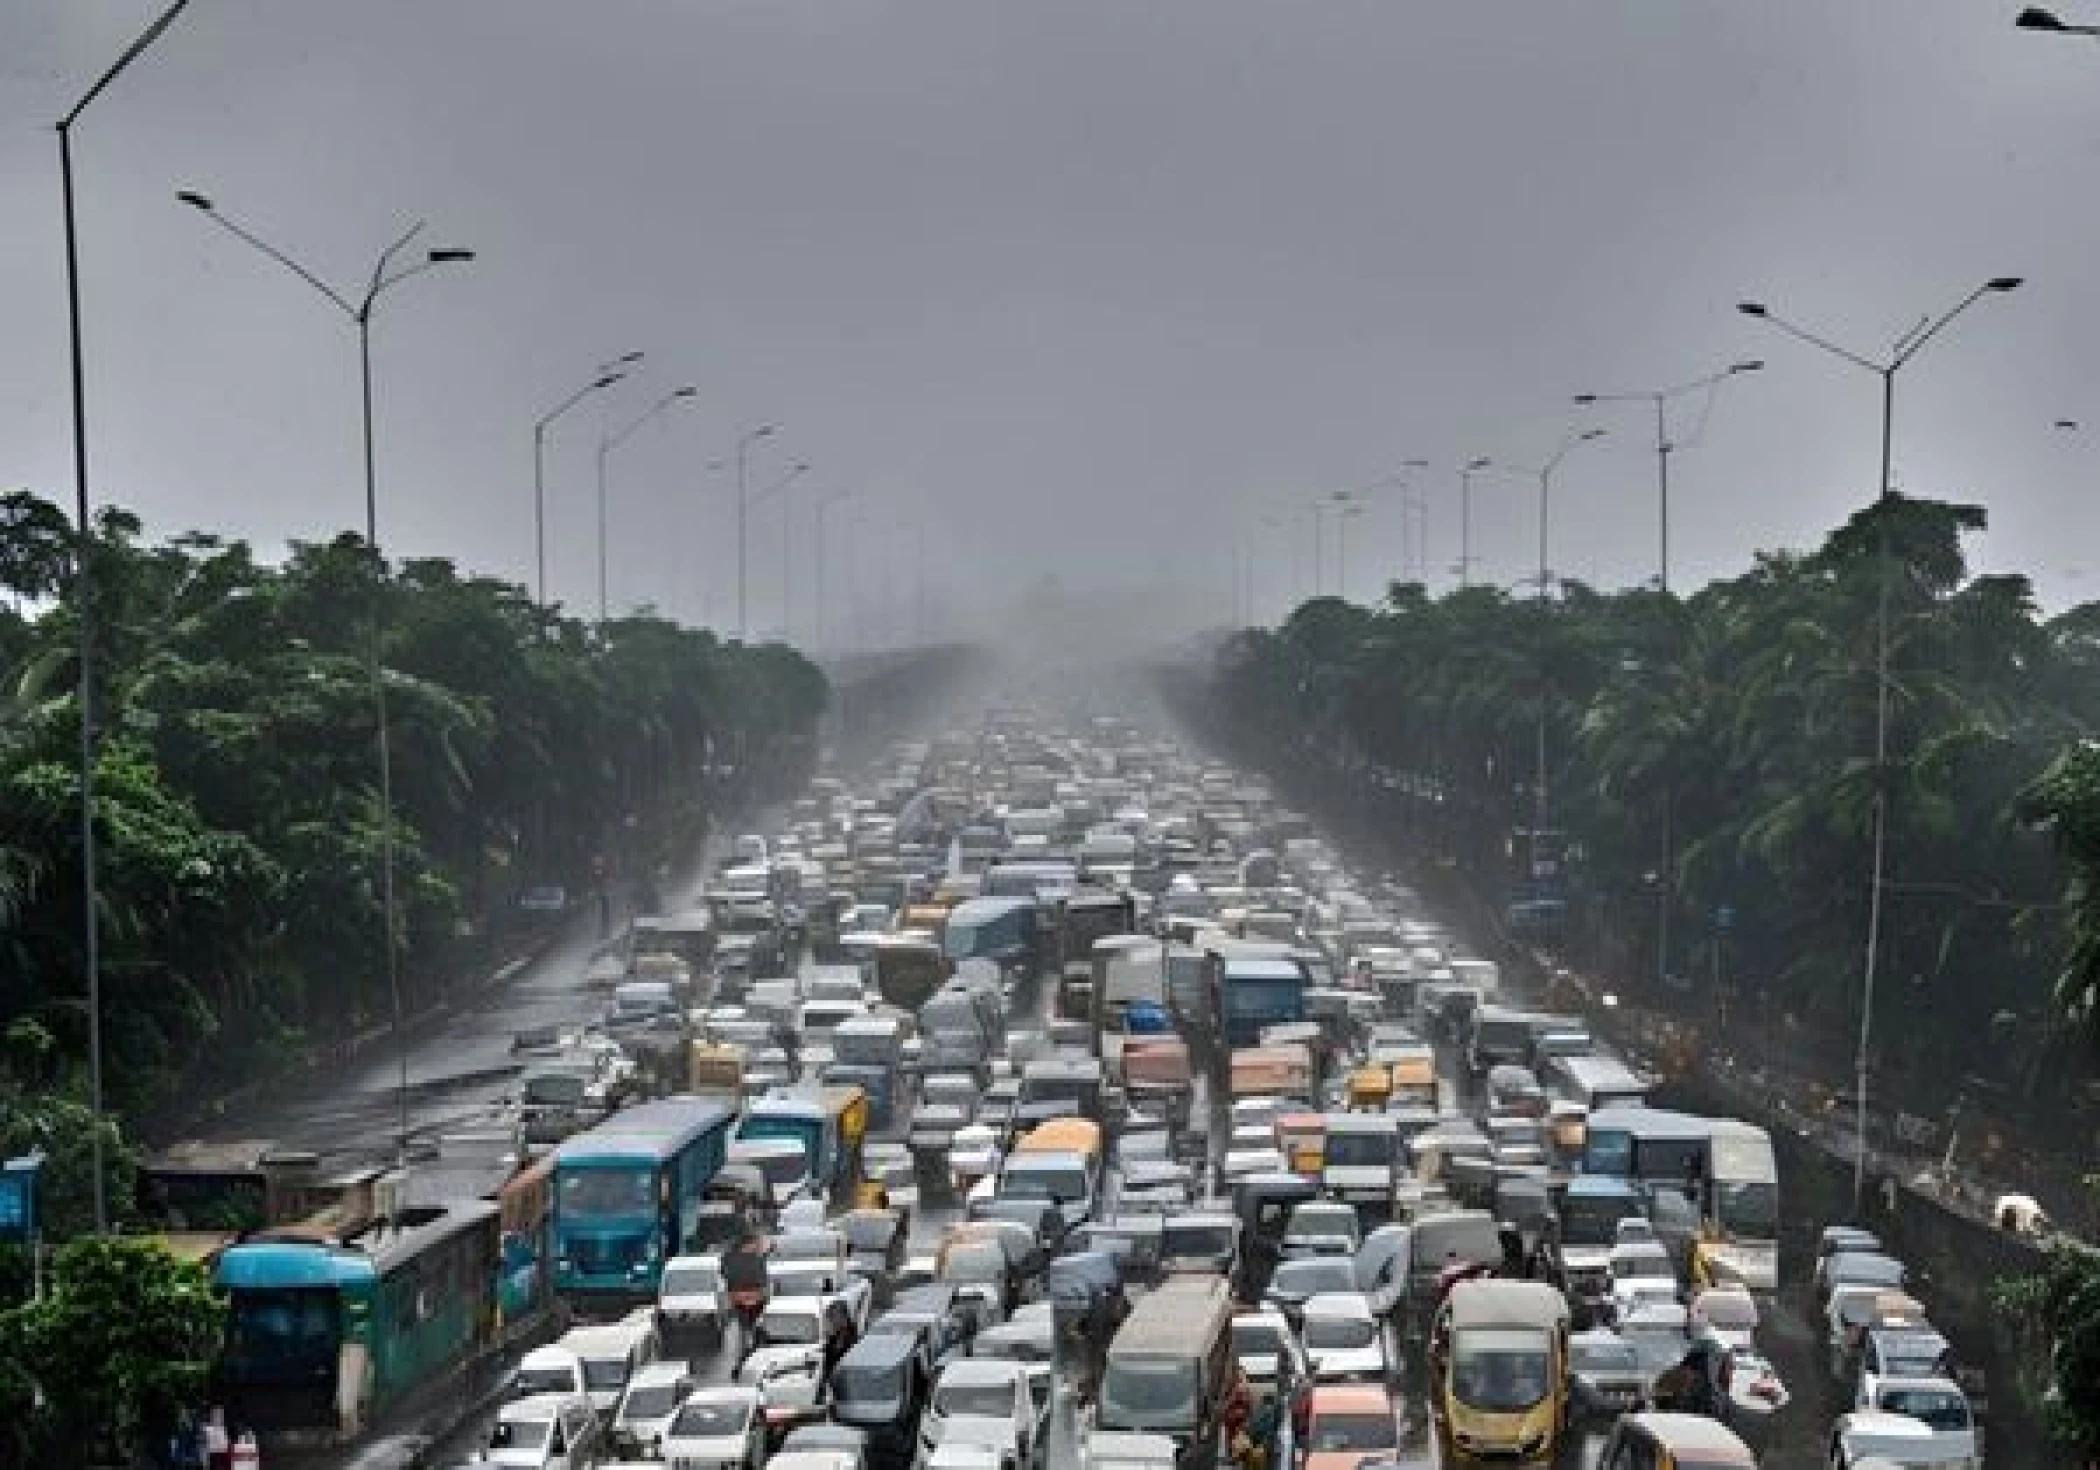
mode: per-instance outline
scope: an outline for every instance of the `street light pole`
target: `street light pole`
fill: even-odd
[[[694,398],[697,394],[696,386],[681,386],[664,395],[617,433],[601,434],[597,455],[597,573],[598,621],[601,627],[608,621],[609,607],[607,529],[608,513],[607,462],[611,452],[676,403]]]
[[[1593,427],[1569,433],[1543,465],[1533,472],[1538,483],[1538,561],[1536,599],[1540,613],[1537,654],[1539,684],[1535,726],[1535,751],[1533,832],[1535,845],[1539,834],[1547,830],[1550,813],[1548,794],[1547,730],[1549,695],[1546,659],[1546,605],[1550,580],[1548,552],[1550,490],[1552,477],[1566,456],[1578,446],[1604,437],[1605,430]]]
[[[73,128],[90,106],[174,24],[191,0],[175,0],[113,62],[56,125],[59,148],[67,305],[76,541],[73,595],[76,610],[79,812],[83,906],[83,965],[87,990],[91,1127],[92,1209],[96,1234],[109,1233],[109,1215],[102,1122],[104,1109],[101,1003],[99,853],[94,826],[96,795],[95,625],[92,591],[92,498],[88,449],[86,375],[78,225],[72,141]]]
[[[534,423],[534,447],[535,600],[544,609],[547,601],[547,566],[544,460],[547,434],[554,423],[588,396],[612,387],[624,379],[629,369],[643,360],[643,352],[633,350],[600,366],[593,377]]]
[[[807,461],[800,461],[790,466],[781,477],[756,494],[747,497],[740,492],[739,543],[739,586],[741,591],[745,585],[746,560],[744,530],[749,510],[759,507],[777,495],[784,493],[812,467]],[[787,616],[783,605],[783,620]],[[787,634],[783,628],[783,640]]]
[[[737,623],[739,640],[745,642],[749,640],[747,540],[749,501],[747,493],[748,452],[752,443],[774,436],[776,425],[765,424],[743,432],[738,438],[736,449],[737,542]]]
[[[1365,508],[1360,505],[1351,505],[1337,513],[1337,573],[1338,595],[1345,603],[1349,597],[1346,556],[1346,534],[1348,522],[1365,514]]]
[[[384,953],[394,1036],[399,1058],[397,1163],[405,1169],[408,1149],[408,1052],[398,950],[399,933],[390,734],[381,653],[384,571],[377,532],[376,470],[370,332],[374,309],[387,290],[439,266],[474,260],[474,251],[456,247],[432,247],[410,265],[396,262],[425,228],[418,220],[378,256],[362,296],[353,300],[277,246],[220,212],[208,196],[186,189],[176,196],[233,236],[275,261],[352,320],[357,332],[360,361],[366,550],[371,562],[374,598],[367,642],[367,673],[375,714]]]
[[[1874,995],[1878,969],[1882,903],[1885,884],[1888,804],[1887,764],[1890,704],[1890,571],[1886,512],[1893,497],[1892,470],[1894,390],[1897,374],[1937,335],[1985,295],[2007,293],[2022,285],[2022,277],[1991,277],[1936,318],[1926,318],[1896,343],[1886,360],[1876,361],[1839,345],[1776,314],[1759,301],[1739,302],[1738,311],[1877,377],[1881,380],[1880,463],[1877,504],[1884,514],[1877,521],[1877,594],[1875,640],[1876,708],[1869,907],[1863,963],[1861,1013],[1855,1061],[1857,1139],[1854,1164],[1854,1210],[1864,1200],[1867,1151],[1869,1063]]]
[[[1591,393],[1577,394],[1573,402],[1586,406],[1609,403],[1644,402],[1652,404],[1655,422],[1658,475],[1659,545],[1658,568],[1658,591],[1669,592],[1670,553],[1669,508],[1669,464],[1671,455],[1680,447],[1669,439],[1667,425],[1667,405],[1672,400],[1697,392],[1708,393],[1708,408],[1719,385],[1734,376],[1762,370],[1763,360],[1745,359],[1703,377],[1660,390],[1597,394]]]
[[[1470,545],[1472,483],[1474,476],[1491,467],[1493,461],[1483,456],[1468,460],[1461,468],[1461,553],[1458,566],[1461,590],[1470,585],[1470,572],[1473,560]]]
[[[827,516],[831,508],[852,498],[852,491],[836,488],[818,498],[815,508],[815,617],[814,640],[815,651],[821,653],[828,650],[827,601]]]

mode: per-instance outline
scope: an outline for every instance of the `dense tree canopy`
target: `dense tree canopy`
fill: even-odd
[[[1385,810],[1490,888],[1512,888],[1513,835],[1533,826],[1542,727],[1548,827],[1565,833],[1572,857],[1564,944],[1607,957],[1621,974],[1709,973],[1724,942],[1729,975],[1836,1060],[1856,1030],[1877,773],[1890,803],[1890,864],[1884,894],[1880,1066],[1890,1074],[1956,1080],[1979,1068],[1977,1036],[2091,1010],[2100,948],[2100,755],[2074,752],[2032,793],[2027,788],[2100,719],[2100,608],[2041,618],[2023,578],[1970,575],[1961,540],[1984,523],[1977,508],[1893,497],[1854,516],[1811,555],[1762,555],[1748,572],[1682,598],[1642,589],[1606,595],[1569,581],[1550,600],[1477,586],[1436,598],[1405,584],[1372,609],[1325,599],[1304,604],[1278,629],[1244,632],[1225,647],[1209,691],[1215,726],[1257,763],[1391,794]],[[1876,602],[1889,597],[1891,733],[1885,769],[1874,762]],[[2069,855],[2093,874],[2064,919],[2065,866],[2032,825],[2050,817]],[[2073,961],[2058,1006],[2051,987],[2067,945]],[[1666,970],[1659,953],[1665,908],[1670,920]],[[2033,1047],[1997,1051],[2031,1061]]]
[[[100,852],[104,1003],[111,1099],[129,1111],[160,1097],[206,1044],[341,1034],[383,1015],[387,1004],[375,702],[369,661],[376,626],[390,736],[400,928],[393,938],[414,995],[428,995],[454,973],[462,942],[503,923],[523,889],[553,882],[581,895],[601,861],[617,875],[655,865],[667,841],[687,834],[702,793],[728,780],[776,787],[809,760],[828,694],[822,674],[790,649],[736,645],[644,615],[591,626],[536,605],[522,589],[430,559],[387,566],[356,536],[294,547],[282,565],[262,564],[245,544],[194,534],[151,545],[124,511],[99,515],[90,560],[99,752],[95,829]],[[0,675],[0,1016],[33,1018],[56,1040],[49,1084],[75,1087],[85,1042],[79,830],[76,551],[65,516],[34,495],[0,496]]]

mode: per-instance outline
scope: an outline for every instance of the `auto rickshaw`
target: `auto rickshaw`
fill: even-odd
[[[1324,1115],[1310,1112],[1293,1112],[1281,1115],[1274,1124],[1278,1146],[1292,1172],[1318,1177],[1324,1165],[1326,1124]]]
[[[1346,1106],[1352,1111],[1383,1110],[1392,1095],[1392,1076],[1390,1066],[1383,1064],[1366,1064],[1353,1070],[1348,1078],[1346,1094]]]

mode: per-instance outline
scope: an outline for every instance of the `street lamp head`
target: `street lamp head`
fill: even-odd
[[[770,438],[776,431],[776,426],[769,423],[754,428],[749,435],[752,439]]]
[[[2015,276],[1994,277],[1986,283],[1986,289],[1993,292],[2008,292],[2016,289],[2022,285],[2024,278]]]
[[[1464,468],[1468,471],[1477,471],[1489,468],[1492,462],[1489,457],[1481,456],[1467,462]]]
[[[431,249],[427,254],[428,260],[432,265],[468,262],[476,259],[476,253],[473,249],[460,247],[440,247]]]
[[[2016,20],[2016,28],[2046,32],[2063,32],[2069,29],[2052,11],[2038,7],[2028,7],[2020,12]]]
[[[1410,458],[1402,462],[1402,469],[1427,469],[1430,465],[1430,461],[1425,458]]]
[[[1737,311],[1744,315],[1759,318],[1766,318],[1769,314],[1767,307],[1762,302],[1744,301],[1737,304]]]
[[[210,198],[198,191],[186,189],[178,191],[176,196],[179,201],[199,210],[209,213],[214,211],[215,206]]]
[[[1586,442],[1595,440],[1605,436],[1606,430],[1601,427],[1591,427],[1578,434],[1576,442]]]
[[[606,364],[607,369],[636,365],[643,361],[646,354],[640,350],[634,350],[622,354]]]
[[[1732,375],[1761,371],[1766,365],[1762,359],[1746,359],[1732,363],[1728,369],[1728,373]]]
[[[679,387],[670,396],[674,399],[687,399],[696,397],[698,391],[696,386],[688,385]]]
[[[1573,396],[1572,401],[1578,405],[1595,405],[1598,401],[1599,395],[1592,393],[1582,393]]]
[[[622,381],[625,376],[625,372],[608,372],[595,379],[591,386],[591,391],[600,391],[611,387]]]

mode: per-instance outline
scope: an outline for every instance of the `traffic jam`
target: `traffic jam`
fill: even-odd
[[[500,1389],[424,1462],[567,1469],[668,1464],[680,1470],[1027,1470],[1031,1467],[1329,1469],[1480,1462],[1687,1470],[1756,1465],[1979,1465],[1981,1437],[1949,1348],[1901,1263],[1867,1232],[1832,1223],[1781,1282],[1779,1177],[1771,1139],[1749,1123],[1669,1111],[1641,1069],[1467,947],[1404,885],[1352,867],[1264,785],[1122,720],[999,709],[938,739],[898,746],[853,784],[822,776],[766,830],[736,837],[690,908],[640,916],[585,976],[594,1018],[517,1036],[518,1080],[486,1126],[448,1135],[414,1197],[324,1241],[276,1232],[217,1255],[236,1328],[219,1380],[244,1421],[351,1439],[401,1399],[496,1345],[507,1366]],[[1791,1346],[1785,1382],[1767,1341],[1783,1296]]]

